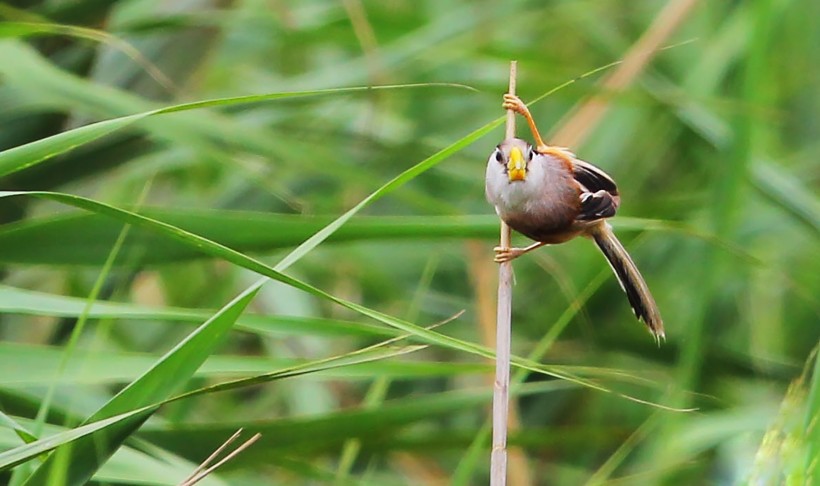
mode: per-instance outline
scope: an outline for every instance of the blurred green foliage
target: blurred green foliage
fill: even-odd
[[[110,441],[111,461],[81,441],[50,458],[26,484],[40,484],[48,474],[67,480],[80,470],[107,484],[177,484],[235,430],[262,431],[263,437],[204,483],[225,484],[485,484],[489,447],[480,439],[492,393],[480,322],[497,231],[497,222],[483,196],[484,162],[504,132],[487,124],[499,119],[510,59],[519,60],[518,93],[525,101],[624,56],[657,18],[666,1],[298,1],[62,1],[0,2],[0,191],[50,191],[84,197],[0,194],[0,483],[22,484],[39,465],[36,439],[59,433],[56,446],[87,433]],[[522,425],[509,440],[528,460],[511,463],[510,484],[809,484],[820,479],[820,379],[812,359],[820,338],[820,163],[820,30],[820,3],[813,0],[757,0],[746,2],[699,2],[634,84],[618,93],[601,90],[599,81],[614,68],[569,85],[530,107],[544,132],[557,129],[573,107],[597,94],[612,106],[575,153],[614,175],[624,199],[613,225],[647,279],[664,316],[668,341],[658,347],[635,319],[602,257],[584,240],[543,249],[515,262],[513,353],[522,357],[546,348],[528,368],[516,400]],[[173,113],[148,115],[151,111],[196,101],[252,96]],[[408,338],[360,356],[356,350],[409,333]],[[312,239],[281,265],[281,258],[324,227],[328,240]],[[105,425],[79,427],[85,420],[130,413]],[[237,378],[252,378],[217,393],[205,387]],[[319,92],[315,90],[378,85],[397,88]],[[200,390],[155,410],[152,406],[187,390]],[[336,232],[327,224],[356,207]],[[258,287],[258,272],[278,280]],[[429,332],[418,329],[446,320],[465,313]]]

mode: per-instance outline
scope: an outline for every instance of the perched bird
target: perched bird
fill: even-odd
[[[524,116],[530,127],[536,143],[535,147],[523,140],[515,138],[506,140],[497,146],[489,158],[486,173],[486,196],[502,220],[513,229],[537,242],[525,248],[495,248],[495,262],[507,262],[543,245],[563,243],[578,236],[591,238],[607,259],[628,299],[637,318],[643,321],[657,340],[665,337],[662,319],[654,299],[634,262],[614,234],[606,219],[615,215],[620,199],[615,182],[602,170],[577,158],[568,149],[549,146],[544,143],[525,104],[517,96],[506,94],[503,106]]]

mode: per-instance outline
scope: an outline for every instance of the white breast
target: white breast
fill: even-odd
[[[573,178],[563,167],[560,161],[548,156],[536,155],[528,165],[527,178],[523,181],[516,181],[510,182],[503,165],[491,159],[488,164],[486,178],[486,195],[489,202],[495,206],[498,214],[503,218],[523,213],[530,214],[541,214],[553,207],[563,205],[572,198],[577,198],[576,184]]]

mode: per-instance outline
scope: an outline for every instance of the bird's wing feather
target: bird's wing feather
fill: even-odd
[[[619,205],[620,199],[616,184],[612,178],[599,168],[587,162],[574,158],[572,162],[572,172],[574,178],[582,188],[580,212],[575,219],[579,221],[590,221],[614,216]]]
[[[602,189],[596,192],[583,192],[580,196],[581,203],[579,212],[575,219],[579,221],[591,221],[614,216],[618,206],[618,199],[613,194]]]
[[[587,162],[575,158],[572,162],[574,178],[590,193],[596,193],[601,190],[608,192],[615,196],[618,195],[617,185],[611,177],[599,168]]]

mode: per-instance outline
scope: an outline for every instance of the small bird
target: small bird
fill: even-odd
[[[524,140],[515,138],[506,140],[497,146],[489,158],[486,173],[486,198],[495,208],[498,215],[511,228],[537,242],[524,248],[495,248],[495,261],[500,263],[509,261],[544,245],[562,243],[579,236],[591,238],[607,259],[628,299],[637,318],[645,323],[656,340],[665,338],[663,322],[655,301],[634,262],[614,234],[606,219],[614,216],[620,203],[620,197],[615,182],[605,172],[589,163],[579,160],[569,149],[545,145],[526,105],[515,95],[505,94],[503,107],[521,114],[527,121],[536,143],[535,148]]]

